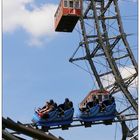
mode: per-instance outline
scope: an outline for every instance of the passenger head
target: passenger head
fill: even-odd
[[[93,94],[92,99],[95,100],[96,98],[95,94],[94,96]]]
[[[46,101],[46,105],[50,104],[48,103],[50,102]]]
[[[111,101],[114,102],[115,100],[113,96],[112,95]]]
[[[111,93],[109,96],[109,99],[113,98],[112,97]]]
[[[65,102],[69,102],[69,99],[67,98],[65,98]]]
[[[49,102],[50,104],[54,104],[54,100],[53,102],[52,98]]]

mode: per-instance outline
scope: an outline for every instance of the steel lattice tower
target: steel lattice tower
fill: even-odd
[[[128,37],[132,34],[126,34],[124,31],[121,17],[118,2],[118,0],[86,0],[82,2],[82,14],[80,18],[80,28],[81,26],[80,34],[82,38],[80,42],[78,47],[72,56],[69,61],[75,64],[76,62],[80,63],[84,67],[83,62],[86,62],[87,69],[86,71],[88,72],[94,77],[95,81],[93,85],[95,89],[106,90],[110,92],[115,98],[117,106],[117,118],[113,123],[120,122],[122,129],[122,140],[129,138],[129,140],[138,140],[138,125],[137,121],[138,111],[138,94],[137,87],[138,67],[136,59],[134,56],[132,49],[129,44]],[[9,118],[2,118],[3,128],[2,132],[3,138],[8,139],[23,139],[13,134],[19,134],[21,133],[36,139],[42,139],[59,140],[63,138],[57,138],[51,134],[45,134],[45,132],[35,129],[40,129],[31,124],[23,124],[20,122],[15,122]],[[80,127],[84,125],[77,119],[77,124],[70,125],[69,127]],[[65,129],[60,126],[52,128],[48,130],[55,129]],[[14,133],[10,133],[6,130],[9,129],[15,131]],[[92,124],[99,124],[103,124],[103,122],[95,122]]]
[[[120,13],[118,2],[117,0],[91,0],[87,1],[82,1],[82,15],[80,19],[80,23],[81,29],[82,39],[78,47],[71,58],[70,57],[70,62],[75,63],[84,60],[88,62],[90,66],[90,73],[94,75],[99,89],[103,90],[105,89],[115,96],[123,99],[122,104],[126,102],[126,105],[121,105],[121,107],[117,110],[119,115],[123,116],[123,114],[127,114],[131,117],[138,114],[137,92],[131,88],[137,78],[138,74],[138,66],[136,60],[128,42],[127,39],[131,34],[126,34],[124,31]],[[137,139],[137,128],[138,130],[137,122],[134,122],[132,126],[124,121],[121,122],[122,130],[122,140],[124,140],[128,137],[134,138],[132,139]],[[84,57],[79,53],[80,49],[84,49]]]

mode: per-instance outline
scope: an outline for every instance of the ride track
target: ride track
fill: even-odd
[[[126,140],[128,137],[132,140],[138,140],[138,125],[136,121],[138,120],[138,96],[136,91],[132,90],[131,86],[133,86],[134,82],[137,78],[138,74],[138,66],[136,60],[129,44],[126,38],[131,34],[126,34],[124,31],[121,17],[118,2],[117,0],[83,0],[82,3],[82,14],[80,18],[79,17],[81,30],[78,31],[82,39],[79,43],[79,45],[69,61],[72,63],[88,72],[91,76],[95,78],[96,80],[94,88],[102,90],[108,90],[109,93],[114,96],[117,101],[117,115],[115,119],[112,123],[120,122],[122,129],[122,140]],[[52,140],[57,138],[48,137],[48,135],[39,130],[42,128],[35,127],[33,124],[22,124],[18,122],[16,124],[13,120],[3,118],[3,139],[9,136],[11,140],[22,139],[15,137],[14,132],[12,135],[6,131],[6,128],[10,129],[15,131],[15,134],[21,133],[34,138],[38,138],[38,140],[40,135],[44,138]],[[84,125],[86,124],[80,122],[75,116],[72,124],[66,127],[59,126],[47,128],[47,131],[53,129],[66,129],[74,127],[79,127],[83,126],[87,127],[91,127],[91,125],[95,125],[104,124],[103,121],[92,122],[91,124]],[[85,62],[87,66],[87,70],[78,64],[73,62],[77,62],[78,61]],[[129,76],[124,76],[124,70],[129,71]],[[77,54],[80,49],[82,50],[81,56]],[[132,123],[132,126],[129,124]],[[119,99],[122,98],[122,100]]]
[[[125,116],[117,115],[116,115],[117,118],[116,117],[115,119],[110,122],[112,123],[106,124],[102,121],[97,121],[90,123],[86,123],[86,124],[80,120],[78,119],[80,118],[74,117],[73,118],[73,123],[72,123],[69,125],[59,126],[43,127],[35,126],[37,125],[33,123],[25,124],[24,124],[18,121],[17,123],[12,120],[13,119],[7,118],[8,119],[2,118],[3,128],[3,129],[7,128],[16,131],[11,133],[13,134],[18,134],[23,133],[21,134],[27,133],[22,131],[24,131],[24,127],[28,132],[28,127],[30,131],[37,129],[37,130],[41,130],[42,133],[42,131],[44,132],[48,132],[50,130],[55,129],[59,129],[66,130],[73,127],[82,127],[80,126],[91,127],[93,125],[103,124],[107,125],[111,125],[113,123],[120,122],[124,122],[132,120],[137,120],[138,118],[138,116],[134,114],[126,114]],[[15,132],[20,129],[18,128],[21,128],[20,132]],[[35,131],[35,133],[38,133],[38,131]],[[120,119],[116,119],[118,118]]]

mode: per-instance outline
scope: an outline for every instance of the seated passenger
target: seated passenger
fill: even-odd
[[[38,113],[41,111],[46,110],[46,108],[48,108],[48,106],[49,102],[47,100],[46,103],[42,108],[38,108],[38,109],[34,111]]]
[[[89,101],[86,105],[86,108],[89,109],[93,107],[94,106],[94,102],[93,101]]]
[[[89,109],[98,104],[99,104],[99,100],[96,98],[97,97],[93,95],[92,97],[92,101],[87,102],[86,100],[86,105],[81,108],[79,108],[80,111],[85,112],[89,112]]]
[[[64,104],[60,104],[59,106],[58,104],[58,110],[59,112],[64,111]]]
[[[112,104],[111,99],[107,99],[109,100],[104,100],[103,103],[104,104],[107,106]]]
[[[56,109],[57,105],[56,102],[55,104],[53,100],[49,100],[51,101],[47,102],[46,107],[38,111],[38,114],[43,118],[48,118],[49,117],[48,113]]]
[[[111,100],[111,102],[114,103],[115,101],[115,99],[112,95]]]
[[[100,99],[96,98],[95,103],[98,104],[99,104],[99,100]]]
[[[99,104],[99,100],[96,96],[92,96],[93,107],[94,106],[96,105]]]
[[[50,102],[54,107],[55,110],[57,107],[57,103],[55,102],[51,99]]]
[[[88,109],[89,109],[98,104],[99,102],[97,98],[95,97],[97,96],[92,96],[92,101],[89,101],[86,106],[87,108]]]
[[[99,103],[100,108],[100,112],[104,112],[106,109],[106,104],[103,102],[105,101]]]
[[[80,106],[79,109],[79,110],[83,112],[86,111],[86,106],[84,102],[84,106]]]
[[[109,96],[109,99],[102,102],[107,106],[110,105],[114,102],[115,102],[115,100],[113,96]]]
[[[72,101],[71,101],[67,98],[66,97],[64,104],[64,110],[67,110],[73,107],[73,105]]]
[[[58,108],[59,113],[60,111],[60,115],[61,115],[65,112],[64,111],[69,109],[73,107],[73,103],[67,98],[66,98],[64,103],[59,105]]]

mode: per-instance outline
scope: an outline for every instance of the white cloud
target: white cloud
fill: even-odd
[[[43,45],[42,41],[40,41],[42,40],[34,37],[33,37],[29,39],[29,42],[27,42],[28,45],[32,47],[33,46],[39,47]]]
[[[136,72],[133,66],[130,65],[129,67],[127,66],[123,67],[119,67],[119,70],[123,79],[125,79],[126,77],[126,79],[136,73]],[[104,87],[105,87],[114,83],[115,81],[115,79],[113,75],[111,74],[101,77],[104,79],[102,80],[103,82]],[[138,86],[138,77],[136,77],[136,78],[131,84],[131,86],[136,87]]]
[[[38,7],[35,5],[34,4],[34,0],[4,0],[3,3],[3,31],[6,32],[12,32],[19,28],[23,28],[26,32],[28,32],[33,39],[31,40],[35,42],[35,39],[33,38],[39,38],[46,35],[47,36],[49,37],[55,35],[54,28],[54,14],[56,10],[57,6],[58,5],[52,4],[47,4],[47,3],[42,6]],[[29,4],[32,6],[33,10],[31,10],[27,9],[27,4]]]

